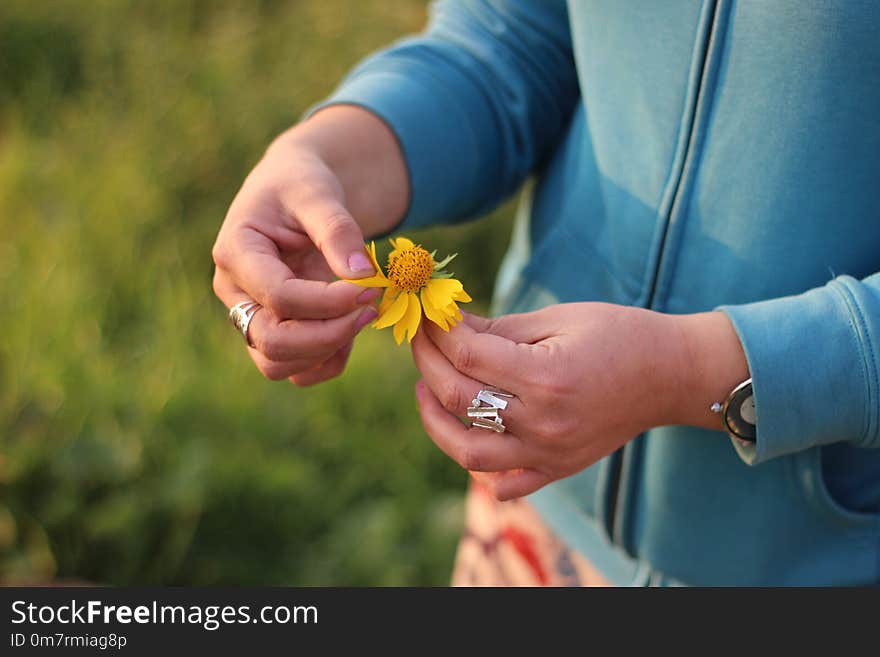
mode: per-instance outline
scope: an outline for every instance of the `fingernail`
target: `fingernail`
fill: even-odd
[[[378,316],[378,312],[374,307],[369,307],[360,315],[356,323],[356,330],[360,330],[368,324],[372,322]]]
[[[348,265],[350,270],[354,273],[373,273],[375,270],[370,260],[363,251],[359,251],[350,255],[348,259]]]
[[[382,291],[378,288],[370,288],[365,290],[357,297],[356,302],[359,304],[365,304],[370,303],[379,297]]]

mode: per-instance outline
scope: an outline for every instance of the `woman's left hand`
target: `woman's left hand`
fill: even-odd
[[[448,333],[426,321],[412,343],[414,362],[424,378],[416,386],[422,421],[429,436],[447,454],[491,489],[498,499],[510,499],[528,494],[548,484],[584,469],[651,427],[681,422],[683,409],[680,401],[693,396],[691,388],[696,380],[693,345],[686,339],[684,318],[703,318],[688,325],[703,328],[703,337],[732,340],[744,365],[739,342],[722,312],[679,317],[636,308],[602,303],[573,303],[556,305],[530,313],[501,316],[492,320],[471,315]],[[516,395],[500,414],[507,429],[502,433],[461,424],[474,396],[489,384]],[[696,412],[710,417],[701,420],[714,421],[702,399]]]

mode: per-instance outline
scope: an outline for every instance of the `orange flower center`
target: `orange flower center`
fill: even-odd
[[[407,292],[416,292],[428,283],[434,270],[434,261],[430,253],[420,246],[416,246],[389,255],[387,271],[388,278],[396,287]]]

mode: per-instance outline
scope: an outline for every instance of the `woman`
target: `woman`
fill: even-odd
[[[232,204],[215,245],[215,292],[229,306],[255,299],[247,335],[253,360],[266,376],[306,386],[341,374],[355,334],[375,317],[375,293],[335,279],[367,277],[374,271],[362,248],[364,237],[480,215],[534,176],[521,204],[514,239],[498,280],[496,320],[472,316],[448,333],[425,326],[412,345],[422,378],[416,390],[425,429],[438,446],[473,474],[480,487],[470,492],[468,525],[455,574],[459,583],[579,583],[735,585],[869,584],[880,578],[880,232],[880,11],[864,3],[734,3],[730,2],[606,3],[459,0],[437,4],[428,30],[362,62],[323,105],[273,143]],[[514,395],[497,413],[503,433],[459,423],[474,396],[491,385]]]

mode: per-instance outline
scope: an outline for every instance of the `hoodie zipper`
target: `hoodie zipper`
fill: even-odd
[[[674,167],[660,206],[662,223],[649,290],[645,303],[645,308],[652,308],[656,301],[658,283],[666,258],[667,241],[674,211],[678,204],[682,189],[686,165],[691,160],[697,128],[697,117],[700,106],[704,101],[704,88],[712,43],[717,37],[719,0],[707,0],[703,8],[691,68],[690,80],[686,94],[686,110],[682,118],[682,126],[674,160]],[[610,540],[616,544],[626,548],[622,522],[622,507],[626,505],[626,500],[621,501],[622,475],[624,461],[633,461],[636,455],[631,451],[642,448],[644,442],[635,438],[609,456],[608,491],[606,509],[606,527]],[[628,472],[627,480],[633,476]]]

